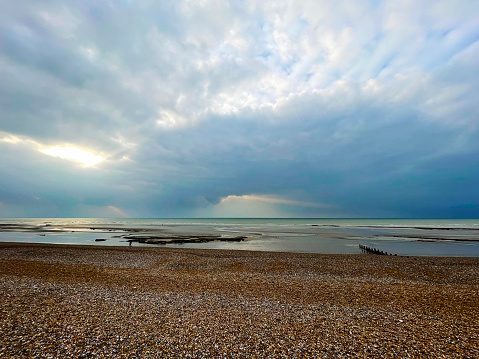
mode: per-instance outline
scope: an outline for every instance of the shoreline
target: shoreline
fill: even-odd
[[[149,358],[161,356],[218,357],[288,356],[337,357],[408,357],[412,356],[445,357],[478,357],[479,317],[477,306],[479,299],[479,259],[462,257],[401,257],[364,255],[267,252],[155,247],[109,247],[103,246],[11,243],[1,242],[0,247],[0,299],[2,303],[0,356],[42,356],[66,357],[75,356],[128,357],[135,356]]]
[[[215,251],[226,252],[237,252],[273,254],[286,255],[290,254],[295,255],[334,256],[372,256],[376,257],[379,255],[370,253],[360,250],[354,253],[323,253],[319,252],[275,251],[247,249],[213,248],[189,247],[182,246],[185,242],[180,241],[176,242],[158,243],[148,243],[152,245],[140,245],[145,243],[141,241],[132,241],[132,243],[141,244],[137,246],[128,244],[130,240],[126,240],[124,245],[96,245],[96,243],[85,244],[83,243],[61,243],[39,242],[0,241],[0,249],[7,247],[47,247],[51,248],[60,247],[75,249],[106,249],[122,251],[139,250],[151,251],[160,250],[168,250],[175,251],[175,250],[215,252]],[[440,256],[408,255],[397,255],[388,253],[385,257],[409,258],[424,259],[444,259],[448,258],[453,259],[468,259],[475,260],[479,263],[479,257],[475,256]],[[254,240],[250,238],[244,238],[239,241],[243,242]],[[222,241],[216,239],[210,242],[228,242],[228,240]],[[237,238],[232,238],[231,242],[238,242]],[[173,244],[176,246],[166,246],[163,244]],[[190,242],[193,243],[205,243],[203,242]]]
[[[0,225],[0,241],[11,242],[70,244],[83,244],[109,246],[135,245],[217,249],[252,250],[300,253],[357,254],[361,253],[361,247],[374,248],[377,252],[401,256],[479,257],[479,225],[462,221],[451,224],[437,222],[434,228],[424,227],[412,222],[407,226],[392,222],[385,226],[367,222],[361,223],[352,222],[344,226],[331,223],[315,224],[292,221],[292,225],[279,224],[275,226],[268,222],[245,221],[249,224],[237,223],[233,220],[223,224],[197,221],[199,223],[170,223],[165,220],[116,220],[111,222],[95,219],[88,223],[79,223],[71,219],[51,221],[47,219],[35,220],[20,219],[16,222],[12,220],[4,220]]]

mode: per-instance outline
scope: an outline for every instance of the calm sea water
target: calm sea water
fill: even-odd
[[[252,239],[244,242],[215,242],[196,244],[174,244],[165,246],[177,246],[197,248],[298,252],[327,253],[360,253],[358,245],[363,244],[400,255],[441,256],[472,256],[479,257],[479,219],[456,220],[446,219],[347,219],[257,219],[155,219],[85,218],[16,218],[14,219],[0,219],[0,224],[39,225],[48,224],[52,230],[46,233],[18,232],[0,232],[0,241],[105,245],[128,245],[122,238],[113,238],[124,233],[124,229],[133,228],[177,234],[213,234],[225,236],[245,235]],[[109,230],[92,230],[87,226],[107,226]],[[54,232],[55,226],[61,227],[70,232]],[[107,239],[103,242],[95,242],[99,238]]]
[[[479,229],[479,219],[369,219],[343,219],[315,218],[185,218],[169,218],[165,219],[147,218],[0,218],[0,224],[11,223],[34,224],[40,224],[49,223],[61,225],[76,224],[102,224],[136,226],[181,225],[236,225],[240,226],[245,225],[275,225],[294,226],[311,225],[315,224],[322,225],[361,226],[426,226],[442,228],[447,227]]]

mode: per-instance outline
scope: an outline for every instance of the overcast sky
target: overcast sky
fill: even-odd
[[[208,0],[188,1],[0,0],[0,217],[457,217],[479,217],[479,1],[463,0],[240,1]]]

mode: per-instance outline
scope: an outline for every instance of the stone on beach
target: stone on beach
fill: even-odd
[[[355,255],[336,255],[158,248],[124,248],[18,244],[0,243],[0,299],[2,304],[0,319],[0,357],[102,357],[106,358],[205,357],[440,357],[478,357],[479,318],[477,304],[479,300],[479,263],[477,258],[431,258]]]

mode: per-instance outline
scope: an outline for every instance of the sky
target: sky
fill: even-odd
[[[174,1],[130,0],[0,1],[0,217],[342,217],[479,218],[479,1],[463,0],[337,0],[266,1],[220,0]]]

